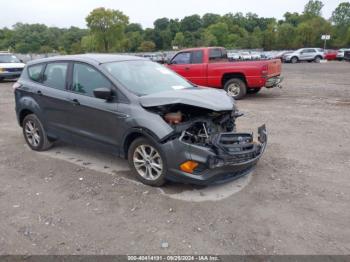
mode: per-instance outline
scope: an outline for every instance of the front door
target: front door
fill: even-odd
[[[171,69],[182,76],[187,79],[191,82],[197,85],[205,86],[207,85],[206,64],[203,63],[203,50],[197,50],[199,51],[183,52],[179,53],[173,58],[168,66]]]
[[[70,100],[71,104],[69,118],[72,132],[78,140],[96,142],[104,146],[110,147],[114,149],[118,149],[120,144],[121,136],[121,131],[120,126],[124,118],[118,111],[118,104],[115,98],[110,101],[94,97],[93,92],[94,89],[104,87],[113,89],[111,82],[100,72],[91,66],[83,63],[74,63],[72,70],[72,77],[70,87]]]

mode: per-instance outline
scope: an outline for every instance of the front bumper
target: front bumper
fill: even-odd
[[[3,71],[4,72],[0,72],[0,78],[6,79],[10,79],[19,78],[22,72],[22,71],[13,72],[9,72]]]
[[[282,84],[281,84],[284,78],[281,76],[278,76],[274,77],[267,79],[265,86],[267,88],[272,88],[277,87],[282,88]]]
[[[191,145],[184,143],[179,140],[168,142],[164,149],[167,155],[167,160],[168,168],[167,179],[172,181],[192,184],[203,185],[222,183],[236,179],[250,173],[255,167],[258,161],[262,155],[266,147],[267,141],[267,134],[265,125],[258,128],[258,142],[253,142],[253,134],[243,133],[222,133],[213,138],[212,144],[216,146],[214,150],[203,146]],[[184,172],[179,169],[180,164],[188,160],[197,161],[200,165],[196,168],[192,174]]]

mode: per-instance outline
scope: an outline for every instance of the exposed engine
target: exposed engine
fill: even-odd
[[[198,144],[204,146],[211,146],[211,139],[215,134],[235,131],[235,119],[243,114],[237,112],[234,107],[233,110],[229,111],[216,112],[211,110],[180,104],[176,104],[174,105],[170,105],[153,108],[153,110],[160,114],[167,123],[173,126],[175,134],[183,141],[187,143]]]

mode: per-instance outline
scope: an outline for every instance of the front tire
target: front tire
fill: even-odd
[[[237,100],[239,100],[243,98],[246,95],[247,91],[246,85],[245,82],[240,79],[236,78],[234,78],[227,81],[224,86],[224,89],[228,94],[230,96]]]
[[[315,57],[314,62],[316,63],[320,63],[320,62],[322,58],[320,56],[316,56],[318,57]]]
[[[37,151],[44,151],[49,149],[52,145],[47,136],[45,129],[44,129],[42,124],[38,117],[34,114],[28,114],[24,119],[22,123],[23,133],[25,139],[28,145],[32,150]]]
[[[128,152],[128,159],[130,167],[138,180],[147,185],[158,187],[162,186],[166,182],[165,177],[167,169],[166,161],[165,157],[163,153],[157,144],[146,138],[142,137],[134,140],[130,146]]]

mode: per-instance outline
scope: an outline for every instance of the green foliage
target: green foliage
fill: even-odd
[[[177,46],[179,48],[183,48],[184,46],[185,38],[183,33],[181,32],[180,32],[176,33],[176,34],[173,41],[172,42],[172,46]]]
[[[137,51],[144,52],[150,52],[154,51],[156,46],[154,42],[150,41],[143,41],[139,47]]]
[[[129,22],[129,18],[120,11],[117,10],[107,9],[101,7],[93,10],[86,18],[87,25],[90,30],[91,34],[93,34],[99,46],[104,48],[98,51],[108,52],[114,50],[119,51],[117,50],[121,48],[121,44],[124,37],[124,32],[125,28]]]
[[[310,46],[323,47],[321,35],[329,33],[332,37],[328,43],[328,47],[345,47],[350,46],[350,2],[340,3],[333,13],[331,20],[327,20],[320,15],[324,3],[318,0],[310,0],[305,6],[303,14],[286,12],[284,18],[278,21],[273,18],[265,18],[253,13],[229,13],[222,15],[207,13],[201,17],[196,14],[179,19],[160,18],[154,21],[154,28],[143,29],[141,25],[136,23],[129,23],[128,17],[118,10],[99,8],[93,10],[86,18],[88,29],[82,29],[75,27],[66,28],[48,27],[42,24],[29,24],[17,23],[11,29],[7,28],[0,29],[0,50],[10,50],[22,53],[40,53],[59,52],[64,54],[90,52],[128,52],[164,50],[170,50],[174,45],[180,48],[202,46],[222,46],[228,48],[262,48],[266,50],[277,49],[293,49]]]
[[[321,11],[324,5],[322,2],[323,1],[315,0],[309,0],[309,2],[305,5],[304,10],[304,15],[311,17],[320,16],[322,15]]]
[[[331,19],[334,23],[337,26],[342,27],[346,27],[350,26],[350,2],[342,2],[344,3],[340,3],[337,8],[333,11]]]

